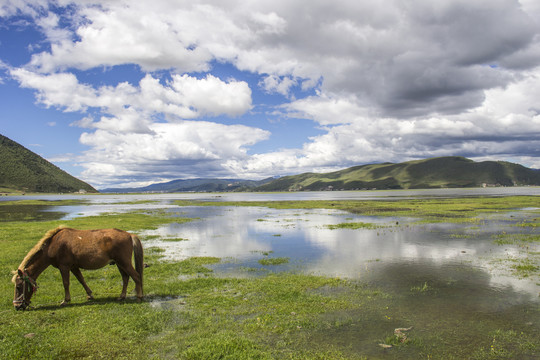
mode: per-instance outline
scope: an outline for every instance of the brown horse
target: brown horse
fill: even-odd
[[[61,274],[65,291],[65,296],[61,305],[66,305],[71,299],[69,290],[70,276],[70,270],[82,285],[86,291],[88,299],[93,299],[92,292],[85,282],[80,269],[99,269],[108,264],[116,263],[123,279],[123,286],[119,300],[125,299],[129,277],[133,279],[136,285],[135,289],[139,302],[143,296],[143,249],[140,241],[137,236],[118,229],[79,230],[63,227],[59,227],[47,232],[44,236],[29,252],[23,260],[13,278],[15,286],[14,305],[17,310],[26,308],[30,303],[30,299],[37,288],[36,278],[50,265],[58,268]],[[134,254],[135,264],[135,270],[132,265],[132,253]]]

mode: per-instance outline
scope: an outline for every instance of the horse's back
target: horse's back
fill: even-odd
[[[131,238],[131,234],[121,230],[115,229],[81,230],[66,228],[56,234],[50,248],[50,256],[53,260],[53,265],[57,266],[61,264],[79,267],[85,269],[95,269],[103,267],[112,261],[117,261],[121,259],[131,258],[133,247]]]

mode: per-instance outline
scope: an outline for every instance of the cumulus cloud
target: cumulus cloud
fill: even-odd
[[[539,61],[538,21],[525,12],[518,2],[506,1],[428,1],[420,0],[412,2],[390,1],[381,6],[359,1],[342,1],[338,4],[315,1],[308,7],[296,2],[274,0],[250,3],[205,1],[173,6],[168,1],[138,2],[102,2],[100,7],[82,7],[73,39],[60,38],[52,43],[51,50],[34,55],[31,64],[41,71],[49,72],[70,67],[82,69],[133,63],[148,71],[174,68],[182,72],[209,70],[214,59],[234,63],[239,69],[265,74],[262,84],[266,90],[286,94],[296,79],[304,79],[306,84],[314,84],[323,77],[322,90],[332,92],[345,92],[361,97],[385,115],[415,116],[430,113],[456,113],[482,104],[484,90],[505,85],[513,81],[512,67]],[[56,29],[55,21],[50,21],[50,29]]]
[[[69,125],[92,130],[81,135],[80,142],[90,147],[79,159],[79,164],[84,168],[81,177],[98,187],[120,182],[126,185],[146,184],[149,177],[166,179],[170,177],[223,176],[226,172],[221,164],[226,159],[246,159],[247,147],[267,138],[270,134],[263,130],[241,125],[226,125],[197,119],[223,115],[231,117],[240,116],[251,109],[251,90],[246,82],[232,80],[224,81],[210,74],[202,78],[173,74],[170,79],[163,81],[147,73],[135,86],[124,81],[114,86],[95,87],[80,83],[73,73],[59,73],[45,74],[22,68],[10,69],[11,76],[19,81],[20,86],[37,90],[37,100],[48,107],[56,107],[70,112],[95,113],[99,115],[89,115]],[[168,121],[162,122],[163,116]]]
[[[119,134],[116,132],[100,129],[92,133],[82,133],[81,142],[92,148],[84,154],[83,158],[92,160],[81,164],[85,169],[81,175],[97,186],[105,185],[115,182],[140,186],[148,182],[148,172],[154,172],[154,178],[170,179],[181,174],[185,177],[223,177],[231,174],[222,164],[228,160],[242,161],[247,158],[247,147],[267,138],[270,134],[263,130],[240,125],[225,125],[203,121],[184,121],[177,123],[155,123],[149,126],[151,133],[144,134],[132,133]]]
[[[131,1],[84,0],[76,2],[59,0],[54,4],[68,10],[57,12],[45,1],[11,0],[1,6],[0,16],[11,16],[19,11],[33,18],[51,45],[34,54],[27,65],[9,72],[24,87],[35,89],[39,103],[85,114],[74,125],[87,129],[80,141],[92,148],[85,155],[100,161],[88,162],[85,174],[89,179],[112,178],[115,171],[120,177],[141,176],[144,170],[135,166],[137,159],[149,173],[159,169],[170,175],[174,164],[188,173],[218,173],[257,177],[333,168],[375,161],[398,161],[438,155],[524,159],[530,164],[539,164],[540,109],[537,104],[540,55],[540,6],[533,0],[442,0],[386,1],[382,4],[370,1],[341,0],[337,2],[273,0],[266,1],[210,0],[171,2],[167,0]],[[310,119],[323,133],[305,140],[303,146],[250,155],[247,148],[271,136],[267,131],[238,125],[223,125],[208,120],[219,115],[238,119],[253,109],[252,98],[253,85],[268,93],[284,95],[284,103],[274,110],[282,117]],[[79,81],[74,72],[127,64],[135,64],[144,73],[138,83],[120,82],[113,85],[96,87]],[[215,63],[228,64],[257,77],[254,85],[211,74]],[[215,132],[232,134],[220,140]],[[179,138],[166,136],[164,128]],[[112,144],[107,149],[99,146],[104,142]]]
[[[291,87],[295,86],[297,85],[297,81],[289,77],[281,78],[275,75],[270,75],[263,78],[259,83],[262,88],[269,93],[277,93],[288,97],[290,95]]]
[[[477,95],[474,101],[466,102],[458,96],[506,84],[512,80],[509,72],[492,69],[489,65],[508,66],[527,63],[520,57],[533,58],[539,48],[538,21],[516,1],[432,1],[420,0],[411,2],[389,1],[382,5],[361,1],[343,1],[333,4],[315,0],[305,7],[303,3],[280,0],[255,2],[225,1],[195,1],[178,5],[164,0],[131,2],[123,1],[112,2],[95,0],[91,2],[100,6],[80,6],[78,16],[70,18],[75,31],[69,39],[64,36],[50,39],[52,49],[34,55],[31,64],[41,71],[48,72],[74,67],[81,69],[133,63],[148,71],[174,68],[181,72],[210,70],[210,62],[216,59],[233,63],[241,69],[267,74],[266,81],[281,79],[324,79],[323,88],[329,91],[345,91],[366,97],[383,110],[411,107],[420,111],[437,111],[439,107],[419,106],[419,102],[429,104],[445,97],[457,96],[452,111],[477,105],[483,98]],[[57,29],[58,19],[51,13],[39,20],[46,32]]]
[[[254,176],[263,173],[286,174],[305,171],[330,171],[357,164],[385,161],[400,161],[437,156],[462,155],[480,160],[491,159],[506,159],[510,161],[520,161],[538,167],[540,154],[540,112],[536,102],[540,94],[540,67],[524,75],[522,80],[511,84],[506,88],[497,88],[486,91],[484,100],[481,105],[465,113],[450,115],[422,116],[402,118],[392,117],[375,117],[354,97],[345,98],[337,96],[314,96],[292,102],[282,109],[291,116],[311,119],[325,128],[327,133],[312,138],[300,149],[287,149],[257,155],[244,162],[230,161],[226,164],[233,171]]]
[[[105,108],[109,113],[115,113],[129,106],[146,111],[153,111],[185,118],[195,118],[205,115],[215,116],[224,114],[231,116],[237,116],[243,114],[251,108],[251,90],[246,82],[232,80],[225,82],[209,74],[201,80],[187,75],[173,75],[171,80],[163,84],[157,79],[148,74],[140,81],[137,87],[125,82],[120,83],[114,87],[110,86],[102,86],[97,89],[87,84],[81,84],[73,73],[62,73],[44,74],[33,72],[23,68],[16,68],[11,70],[11,75],[20,82],[21,86],[37,90],[38,101],[48,106],[62,107],[69,111],[78,111],[93,107]]]
[[[39,9],[47,8],[49,1],[47,0],[37,0],[33,1],[23,0],[4,0],[0,5],[0,17],[6,17],[15,15],[19,13],[29,14],[33,16],[39,16]]]

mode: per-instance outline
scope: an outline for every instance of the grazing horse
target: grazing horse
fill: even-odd
[[[14,274],[12,281],[15,285],[15,293],[13,303],[17,310],[26,308],[30,303],[30,299],[37,288],[36,278],[50,265],[59,269],[62,277],[65,295],[62,305],[66,305],[71,299],[69,288],[71,271],[86,290],[88,300],[93,299],[92,292],[85,282],[80,269],[99,269],[108,264],[116,264],[122,277],[123,285],[119,300],[125,299],[129,277],[133,279],[136,285],[135,289],[139,302],[143,296],[143,250],[141,242],[137,236],[118,229],[79,230],[63,227],[59,227],[47,232],[44,236],[28,253]],[[135,269],[132,265],[132,253],[134,254]]]

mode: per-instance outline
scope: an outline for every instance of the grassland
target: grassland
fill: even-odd
[[[6,221],[0,228],[0,270],[5,279],[1,282],[0,353],[4,359],[330,359],[497,359],[536,358],[540,351],[539,309],[537,305],[506,308],[492,313],[440,308],[442,290],[456,283],[421,283],[403,293],[382,290],[375,285],[344,279],[288,273],[272,274],[242,278],[217,276],[209,267],[222,259],[203,257],[174,262],[162,260],[163,249],[146,247],[145,258],[145,301],[139,305],[133,296],[122,303],[115,300],[120,291],[121,279],[115,266],[108,266],[100,270],[83,272],[97,300],[87,302],[81,286],[72,279],[72,305],[59,307],[63,292],[59,272],[51,267],[37,279],[40,287],[33,299],[33,309],[16,313],[11,303],[13,291],[11,272],[45,231],[61,224],[83,229],[113,227],[135,232],[155,228],[164,223],[190,221],[161,211],[141,211],[136,212],[76,218],[68,221]],[[349,202],[195,203],[201,205],[268,206],[278,208],[328,208],[379,216],[406,216],[425,221],[447,221],[475,223],[480,214],[496,214],[519,208],[540,207],[540,199],[533,197],[493,198]],[[539,240],[533,231],[531,236],[514,236],[502,233],[493,239],[507,245],[511,241],[535,245]],[[536,218],[518,224],[528,231],[539,225]],[[395,332],[395,328],[411,328],[404,341]],[[282,264],[286,258],[268,258]],[[539,255],[531,254],[534,267]],[[393,346],[384,349],[380,344]]]
[[[335,209],[357,214],[371,216],[412,217],[425,222],[467,222],[476,221],[477,216],[481,214],[488,214],[501,213],[524,208],[540,208],[540,197],[530,196],[510,196],[508,197],[470,197],[455,199],[436,199],[432,198],[403,200],[345,200],[335,201],[329,200],[319,201],[315,200],[299,201],[245,201],[241,202],[223,201],[178,200],[174,203],[180,206],[259,206],[277,209]]]
[[[478,187],[484,184],[509,186],[520,185],[540,185],[540,173],[533,169],[529,169],[517,164],[499,161],[475,162],[469,159],[452,156],[410,161],[396,164],[392,163],[373,164],[357,166],[330,173],[307,173],[282,177],[256,188],[256,191],[280,191],[299,190],[322,191],[330,189],[338,190],[373,189],[413,189]]]
[[[98,192],[92,186],[70,175],[56,166],[29,150],[19,144],[0,134],[0,191],[9,193],[16,192],[48,192],[52,193],[69,192],[77,192],[81,189],[92,193]]]

